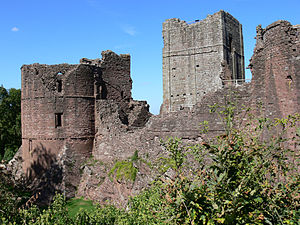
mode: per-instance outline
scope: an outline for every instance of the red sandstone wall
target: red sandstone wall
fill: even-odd
[[[101,160],[113,159],[125,156],[128,157],[136,150],[146,153],[153,152],[154,155],[161,150],[158,139],[173,136],[182,138],[186,140],[195,141],[199,140],[203,137],[200,133],[200,122],[205,120],[210,122],[209,137],[224,132],[224,125],[219,119],[216,114],[209,114],[210,106],[215,104],[224,105],[229,99],[237,105],[241,112],[243,107],[251,107],[259,113],[258,107],[262,104],[262,111],[266,117],[275,118],[280,118],[299,111],[299,37],[296,29],[286,21],[279,21],[267,27],[262,33],[262,40],[259,39],[250,65],[253,75],[253,81],[249,84],[244,84],[236,87],[229,86],[218,91],[207,95],[191,111],[183,110],[175,113],[163,114],[151,118],[144,129],[135,133],[113,132],[103,133],[102,142],[95,146],[94,155]]]
[[[33,176],[48,168],[56,159],[59,153],[66,144],[66,140],[76,140],[81,148],[77,146],[76,151],[83,152],[91,152],[94,135],[94,79],[93,70],[90,66],[84,65],[69,65],[65,64],[49,66],[47,65],[34,64],[32,65],[24,65],[22,68],[22,139],[23,157],[24,161],[23,168],[26,173]],[[56,113],[61,113],[61,126],[56,127],[55,116]],[[58,80],[61,80],[61,91],[58,91]],[[86,143],[87,139],[89,143],[81,145],[81,142]]]
[[[54,194],[54,190],[65,190],[68,197],[73,197],[80,180],[80,168],[86,159],[90,157],[93,149],[95,134],[95,111],[99,119],[105,115],[99,115],[95,107],[96,100],[107,102],[110,107],[116,106],[117,120],[121,123],[133,124],[141,127],[149,117],[148,106],[145,102],[138,103],[131,100],[132,81],[130,77],[130,55],[118,55],[109,50],[102,53],[103,58],[95,60],[81,60],[81,64],[77,65],[62,64],[58,65],[42,65],[38,64],[26,65],[22,67],[22,137],[23,169],[29,179],[39,178],[32,183],[36,190],[42,191],[42,195],[46,198]],[[102,128],[105,133],[106,127],[97,124],[97,130]],[[140,115],[146,110],[146,116]]]
[[[259,25],[257,28],[257,42],[251,62],[250,66],[252,74],[253,92],[256,97],[257,102],[262,102],[264,111],[266,116],[274,118],[276,117],[281,118],[293,113],[300,112],[299,98],[300,72],[299,67],[300,61],[299,57],[300,53],[299,42],[299,30],[286,21],[277,21],[270,25],[266,29],[262,29]]]
[[[132,82],[130,74],[130,55],[127,54],[123,55],[118,55],[111,51],[103,51],[102,54],[102,62],[100,67],[102,72],[101,77],[102,77],[103,85],[102,89],[104,92],[105,88],[107,93],[105,96],[105,99],[114,100],[118,102],[124,99],[130,100],[131,96]]]

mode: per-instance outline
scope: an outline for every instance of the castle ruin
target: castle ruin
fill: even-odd
[[[168,19],[163,24],[163,38],[164,42],[163,55],[163,101],[162,112],[170,112],[192,107],[204,97],[207,93],[215,91],[223,87],[225,83],[236,81],[240,83],[244,82],[245,77],[244,72],[244,55],[242,25],[232,16],[224,11],[221,11],[209,16],[203,20],[188,24],[188,23],[179,19]]]
[[[101,138],[98,132],[101,125],[101,119],[103,115],[99,114],[99,110],[107,107],[111,108],[116,104],[119,122],[127,127],[138,127],[144,125],[150,115],[149,110],[149,106],[144,102],[133,101],[131,95],[132,81],[130,75],[130,57],[128,54],[124,55],[118,55],[111,51],[102,52],[102,59],[91,60],[84,58],[80,60],[80,64],[74,65],[65,64],[53,65],[31,64],[33,65],[23,65],[21,69],[22,75],[22,147],[23,169],[28,178],[32,178],[43,175],[51,166],[56,160],[64,154],[68,157],[73,158],[74,163],[78,165],[87,158],[92,155],[94,145],[97,141],[95,137]],[[79,181],[75,179],[70,182],[69,186],[76,186]],[[79,176],[78,171],[72,176]],[[110,127],[107,126],[104,128],[109,131]],[[140,112],[144,113],[140,117]]]
[[[216,115],[209,113],[210,106],[216,103],[223,105],[227,104],[228,93],[234,93],[231,100],[240,106],[255,107],[260,104],[260,113],[269,118],[280,118],[300,111],[300,43],[299,39],[300,29],[299,25],[292,26],[288,21],[277,21],[265,28],[257,26],[256,46],[249,66],[253,75],[251,83],[244,83],[244,61],[241,25],[228,13],[221,11],[203,20],[190,24],[178,19],[167,20],[163,26],[163,33],[165,46],[163,50],[163,71],[164,95],[161,115],[154,116],[149,113],[149,107],[145,101],[134,101],[131,96],[132,81],[130,77],[130,55],[116,55],[111,51],[102,52],[102,59],[91,60],[83,58],[78,65],[61,64],[57,65],[46,65],[36,64],[22,66],[22,148],[23,172],[30,178],[40,177],[40,188],[46,197],[50,193],[46,191],[64,190],[67,197],[85,196],[103,203],[107,201],[122,204],[132,195],[143,189],[153,179],[153,175],[146,165],[141,166],[135,182],[129,184],[122,181],[109,180],[107,168],[116,160],[129,159],[137,149],[140,156],[154,161],[164,151],[159,140],[171,136],[180,138],[190,144],[201,143],[205,138],[199,131],[199,123],[205,120],[210,123],[208,135],[212,135],[225,131],[222,123]],[[103,163],[90,165],[86,162],[90,157]],[[241,85],[225,85],[231,81],[237,82]],[[45,180],[52,182],[53,186],[45,185]]]

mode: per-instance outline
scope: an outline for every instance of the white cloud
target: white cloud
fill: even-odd
[[[135,28],[136,27],[134,27],[130,25],[123,25],[122,28],[123,31],[128,34],[132,36],[135,36],[137,32]]]
[[[19,28],[15,27],[14,26],[11,30],[11,31],[16,32],[20,31],[19,30]]]

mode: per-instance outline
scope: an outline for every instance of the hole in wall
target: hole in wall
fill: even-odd
[[[58,92],[62,92],[62,80],[57,80],[57,82],[56,87]]]
[[[55,128],[63,126],[62,125],[62,117],[63,113],[55,113]]]
[[[33,152],[32,151],[32,141],[33,140],[29,139],[29,153]]]

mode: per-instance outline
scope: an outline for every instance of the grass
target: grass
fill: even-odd
[[[67,201],[67,207],[68,213],[71,218],[75,218],[76,214],[81,210],[85,210],[89,212],[95,210],[96,208],[96,207],[91,200],[85,200],[82,198],[73,198]]]

